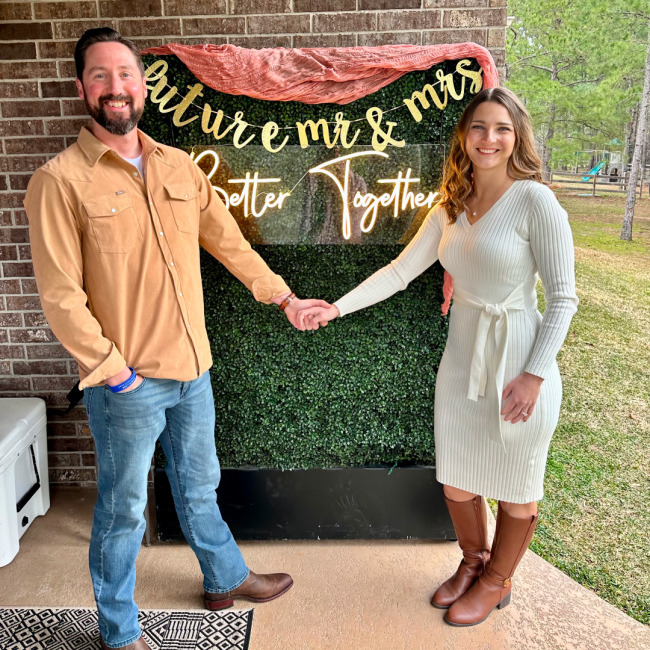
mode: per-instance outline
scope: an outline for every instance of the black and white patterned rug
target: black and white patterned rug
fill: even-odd
[[[247,610],[229,610],[220,612],[144,610],[139,613],[139,622],[145,639],[152,650],[248,650],[253,619],[253,609]],[[101,647],[96,609],[82,609],[0,608],[0,649],[5,650],[97,650]]]

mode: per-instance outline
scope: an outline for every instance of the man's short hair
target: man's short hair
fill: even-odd
[[[144,76],[144,66],[139,49],[135,43],[131,40],[123,37],[120,33],[109,27],[101,27],[87,30],[82,36],[76,44],[74,56],[77,78],[82,82],[85,65],[85,55],[89,47],[97,43],[110,42],[116,42],[125,46],[132,52],[142,76]]]

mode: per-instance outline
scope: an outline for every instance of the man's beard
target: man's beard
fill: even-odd
[[[101,96],[98,100],[98,106],[91,106],[84,96],[84,100],[86,107],[90,115],[96,122],[110,133],[114,135],[125,135],[134,129],[139,121],[143,113],[144,106],[138,109],[134,109],[133,98],[127,95],[110,95]],[[109,117],[105,105],[105,101],[124,101],[128,102],[128,114],[124,116],[117,114]]]

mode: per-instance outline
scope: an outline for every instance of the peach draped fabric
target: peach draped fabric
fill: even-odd
[[[289,49],[285,48],[247,49],[231,45],[201,45],[191,46],[173,43],[145,50],[142,54],[165,55],[176,55],[201,82],[220,92],[270,101],[297,101],[309,104],[332,103],[344,105],[377,91],[411,71],[425,70],[445,60],[475,58],[483,70],[483,88],[498,87],[498,75],[492,56],[487,49],[474,43],[466,43],[425,46],[405,45],[391,45],[374,47],[322,48]],[[447,314],[453,290],[453,279],[445,271],[442,312]]]

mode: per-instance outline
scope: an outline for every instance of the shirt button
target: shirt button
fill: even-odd
[[[187,328],[190,329],[190,325],[188,324],[187,323]]]
[[[181,296],[181,298],[183,294],[179,292],[179,296]]]
[[[163,232],[162,231],[158,234],[161,236],[163,236]]]
[[[188,199],[188,195],[187,194],[183,196],[185,197],[183,198]]]
[[[154,205],[152,201],[150,201],[150,205],[153,206]]]
[[[114,213],[116,212],[116,209],[115,208],[111,208],[111,212]]]
[[[138,172],[134,172],[133,175],[135,177],[139,176],[138,175]]]
[[[171,261],[170,266],[172,266],[173,268],[174,264],[173,261],[172,263]]]

